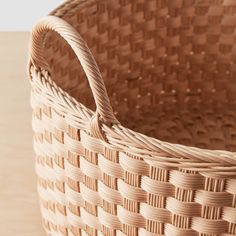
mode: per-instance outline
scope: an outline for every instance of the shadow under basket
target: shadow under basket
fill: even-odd
[[[38,190],[44,229],[49,236],[98,235],[113,236],[227,236],[236,235],[236,33],[236,1],[211,0],[207,1],[183,0],[173,1],[169,0],[137,0],[133,1],[123,0],[75,0],[65,2],[48,16],[38,21],[32,31],[29,68],[31,87],[31,103],[33,110],[34,147],[36,155],[36,169],[38,177]]]

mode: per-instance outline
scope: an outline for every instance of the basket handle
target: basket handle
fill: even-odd
[[[86,43],[80,35],[72,26],[62,19],[55,16],[48,16],[39,20],[34,27],[31,35],[32,39],[30,62],[37,68],[48,70],[49,68],[48,64],[43,55],[44,41],[46,35],[48,31],[54,31],[58,33],[70,46],[78,58],[88,79],[91,90],[94,97],[95,102],[96,106],[96,114],[105,124],[110,125],[119,123],[116,118],[113,112],[104,82],[101,75],[100,71],[94,58],[91,52]]]

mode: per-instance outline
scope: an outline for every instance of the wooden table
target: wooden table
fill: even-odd
[[[26,66],[28,45],[29,33],[0,33],[0,236],[45,236],[41,223],[36,186],[36,176],[34,170],[34,156],[32,148],[31,115],[31,109],[29,103],[30,90],[29,83],[27,79]]]

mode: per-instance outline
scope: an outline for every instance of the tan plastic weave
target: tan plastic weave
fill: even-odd
[[[34,147],[36,154],[36,169],[38,176],[38,189],[44,228],[49,236],[97,235],[116,236],[128,235],[133,236],[227,236],[236,235],[236,32],[236,0],[230,0],[85,0],[67,1],[48,16],[42,19],[35,25],[32,34],[29,69],[32,87],[31,102],[33,110]]]

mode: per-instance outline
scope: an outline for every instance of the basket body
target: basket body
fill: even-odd
[[[101,71],[115,115],[124,126],[115,121],[105,123],[106,118],[100,119],[94,115],[95,104],[92,95],[85,75],[78,61],[76,55],[63,38],[63,29],[60,37],[57,33],[49,30],[45,33],[42,51],[48,67],[38,66],[36,62],[30,64],[31,83],[32,87],[31,102],[33,110],[34,147],[36,154],[36,169],[38,176],[38,189],[43,220],[43,225],[48,235],[131,235],[152,236],[156,235],[175,236],[225,236],[236,235],[236,141],[235,136],[236,66],[235,47],[236,5],[235,1],[197,1],[192,0],[164,1],[90,0],[86,1],[68,1],[57,9],[52,14],[68,23],[81,34],[91,50]],[[96,104],[104,102],[103,92],[99,91],[99,99],[94,98]],[[90,73],[91,66],[84,72]],[[39,51],[35,50],[34,58]]]

